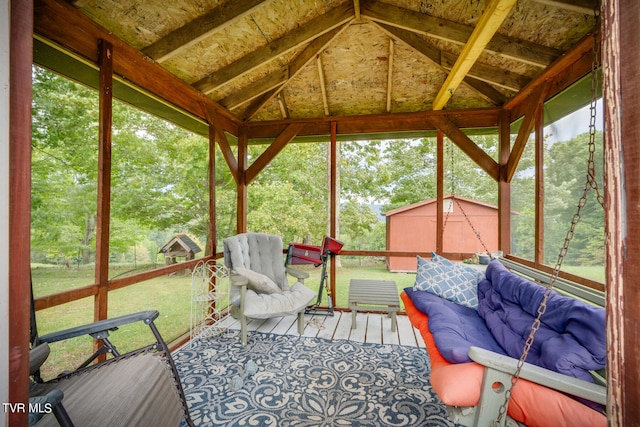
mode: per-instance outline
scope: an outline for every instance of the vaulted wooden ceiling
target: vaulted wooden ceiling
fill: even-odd
[[[423,112],[443,109],[454,110],[503,106],[592,31],[595,21],[593,0],[439,0],[427,1],[397,0],[374,1],[356,0],[173,0],[169,3],[157,0],[68,0],[71,6],[112,35],[201,94],[234,121],[249,123],[289,119],[322,119],[333,117]],[[36,6],[36,33],[40,21],[48,19],[55,25],[56,17],[42,17]],[[37,3],[56,3],[49,0]]]

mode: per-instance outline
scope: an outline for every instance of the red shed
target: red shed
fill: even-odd
[[[468,253],[485,252],[485,249],[473,230],[477,231],[488,250],[495,251],[498,247],[498,207],[493,205],[462,197],[449,195],[444,197],[444,208],[445,226],[443,240],[443,253]],[[436,228],[437,198],[421,202],[392,210],[385,213],[387,233],[386,244],[387,250],[429,252],[436,250]],[[388,257],[387,262],[389,271],[416,271],[416,262],[415,258],[399,257]]]

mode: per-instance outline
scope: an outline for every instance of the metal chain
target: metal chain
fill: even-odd
[[[542,301],[538,308],[536,317],[532,325],[521,356],[519,360],[514,374],[511,379],[511,386],[505,391],[505,399],[499,410],[498,416],[494,422],[494,426],[499,426],[503,417],[505,417],[512,391],[519,379],[521,371],[533,343],[535,335],[541,324],[541,318],[546,311],[548,301],[552,293],[554,285],[559,275],[564,258],[568,251],[569,245],[575,233],[575,229],[581,218],[581,210],[586,204],[589,191],[593,189],[596,193],[598,203],[604,208],[604,198],[599,190],[595,174],[595,164],[594,160],[595,150],[596,118],[596,106],[598,91],[598,82],[597,71],[599,67],[599,33],[599,10],[595,9],[594,14],[596,23],[593,36],[594,38],[593,51],[591,96],[589,134],[589,155],[586,181],[583,193],[577,205],[577,210],[572,219],[570,227],[566,235],[563,246],[560,252],[550,280],[546,287]]]
[[[491,253],[480,236],[480,233],[476,230],[467,214],[463,208],[461,203],[460,202],[457,198],[454,198],[464,217],[478,239],[485,251],[487,255],[490,255]]]
[[[600,44],[598,35],[599,29],[599,24],[600,15],[599,10],[595,9],[594,14],[596,25],[594,31],[594,40],[592,48],[592,54],[593,58],[592,65],[591,94],[590,113],[589,136],[589,157],[587,171],[587,182],[590,188],[595,190],[598,202],[604,209],[604,197],[600,191],[596,178],[596,172],[594,159],[596,146],[595,142],[596,134],[596,119],[597,99],[599,91],[599,85],[600,81],[597,77],[600,64]]]
[[[488,256],[491,253],[482,239],[479,232],[477,231],[472,222],[468,216],[459,200],[455,196],[455,173],[454,152],[453,147],[451,142],[448,148],[450,156],[451,167],[450,168],[450,178],[451,192],[452,198],[456,203],[459,208],[465,219],[473,231]],[[447,213],[443,226],[443,233],[447,223],[451,209]]]
[[[454,169],[455,167],[452,144],[450,141],[448,145],[448,150],[450,158],[450,162],[451,164],[449,170],[450,192],[452,196],[455,195],[455,181],[454,177],[455,173]],[[444,231],[448,222],[449,216],[452,210],[453,209],[447,210],[443,225],[442,235],[444,239]]]

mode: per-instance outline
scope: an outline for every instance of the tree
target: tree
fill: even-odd
[[[36,250],[46,254],[46,259],[56,260],[79,256],[85,263],[91,261],[91,254],[94,250],[93,241],[95,229],[97,178],[97,94],[81,86],[34,66],[33,70],[32,201],[32,245]]]
[[[326,219],[328,215],[327,199],[328,185],[326,178],[326,143],[305,143],[303,144],[289,144],[256,178],[250,185],[248,193],[248,229],[280,234],[284,241],[305,241],[320,242],[326,233]],[[251,159],[257,158],[264,147],[250,147]]]
[[[584,133],[568,141],[548,144],[545,157],[545,260],[549,263],[555,263],[577,209],[580,199],[583,195],[587,178],[587,162],[589,155],[589,133]],[[587,202],[581,209],[581,219],[577,225],[565,260],[568,264],[579,265],[604,265],[604,208],[598,204],[595,191],[588,192]],[[597,132],[595,143],[595,174],[600,192],[604,189],[603,185],[602,132]]]

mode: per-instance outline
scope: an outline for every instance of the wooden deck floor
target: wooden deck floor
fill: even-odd
[[[335,311],[333,317],[325,314],[305,314],[305,327],[303,336],[322,338],[332,340],[349,340],[353,341],[383,344],[392,344],[416,347],[426,347],[418,331],[414,329],[406,315],[397,315],[398,326],[396,332],[391,332],[391,319],[387,314],[358,312],[356,319],[356,328],[352,330],[352,315],[350,311],[345,312]],[[251,320],[248,324],[248,330],[279,334],[297,335],[297,316],[287,316],[263,320]],[[240,329],[239,321],[229,318],[227,327],[231,329]]]

